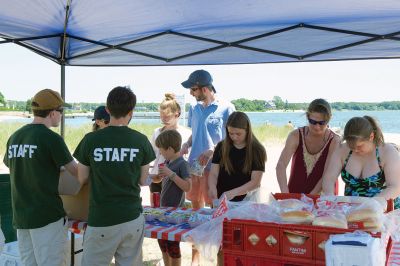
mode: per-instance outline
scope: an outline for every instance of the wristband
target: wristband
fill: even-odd
[[[168,176],[168,177],[171,181],[175,181],[174,180],[176,176],[176,173],[174,172],[172,172],[171,175]]]

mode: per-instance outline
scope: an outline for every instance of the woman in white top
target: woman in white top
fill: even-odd
[[[158,148],[155,146],[155,141],[162,131],[174,129],[178,131],[181,135],[182,139],[182,143],[185,143],[191,135],[191,131],[189,128],[179,125],[179,120],[181,112],[181,108],[176,99],[174,94],[170,93],[165,93],[165,99],[161,103],[159,109],[161,122],[163,126],[155,129],[152,136],[151,143],[155,152],[156,158],[153,162],[152,167],[150,170],[150,175],[158,175],[158,166],[160,163],[164,163],[165,159],[160,153]],[[161,192],[161,183],[151,183],[150,188],[150,199],[152,205],[153,203],[153,192]]]

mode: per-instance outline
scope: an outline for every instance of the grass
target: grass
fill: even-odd
[[[256,137],[264,144],[272,142],[284,142],[287,136],[291,129],[285,126],[262,125],[260,126],[254,126],[253,131]],[[85,134],[91,131],[92,124],[88,123],[78,127],[72,126],[66,127],[65,136],[65,140],[70,151],[73,152],[82,138],[83,138]],[[13,122],[12,123],[2,122],[2,126],[0,128],[0,154],[2,159],[5,153],[6,145],[8,138],[17,130],[24,125],[23,123]],[[159,127],[159,125],[139,124],[133,124],[129,126],[140,132],[144,134],[150,139],[152,135],[155,128]],[[59,128],[54,130],[59,133]]]

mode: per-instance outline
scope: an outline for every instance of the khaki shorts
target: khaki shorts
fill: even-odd
[[[212,202],[208,195],[208,181],[209,171],[204,171],[203,176],[191,176],[192,186],[192,187],[190,191],[186,193],[186,198],[191,201],[196,201],[205,202],[205,203],[210,205]]]
[[[67,237],[68,229],[68,224],[66,219],[62,218],[57,221],[40,228],[32,229],[17,229],[17,236],[22,265],[57,266],[65,266],[68,253],[68,241]]]
[[[143,265],[142,258],[142,246],[144,235],[144,216],[141,214],[137,219],[124,223],[111,226],[101,227],[96,227],[88,226],[85,232],[84,239],[82,265],[85,266],[109,266],[114,256],[115,258],[115,264],[123,266]]]

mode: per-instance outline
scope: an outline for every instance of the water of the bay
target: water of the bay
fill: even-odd
[[[400,115],[400,111],[334,111],[333,116],[329,124],[332,127],[343,128],[349,119],[355,116],[361,116],[368,115],[377,119],[381,125],[384,132],[389,133],[400,133],[399,119]],[[297,128],[307,124],[305,112],[293,112],[289,111],[287,112],[249,112],[247,113],[253,125],[271,124],[272,125],[281,126],[287,124],[290,120]],[[91,119],[84,117],[79,117],[75,118],[70,118],[66,119],[66,126],[79,126],[88,123],[92,123]],[[160,120],[156,118],[135,118],[134,116],[132,123],[155,124],[160,124]],[[13,118],[2,121],[5,122],[13,122],[28,123],[32,121],[32,119],[11,119]]]

